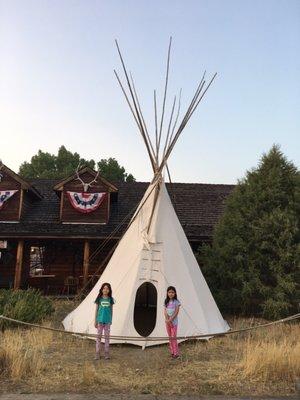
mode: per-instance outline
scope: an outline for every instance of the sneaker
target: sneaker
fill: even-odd
[[[171,358],[176,359],[180,357],[179,354],[175,354],[171,356],[173,357]]]
[[[109,360],[110,358],[109,354],[107,352],[105,355],[105,360]]]
[[[100,358],[100,354],[98,353],[96,353],[94,357],[94,360],[99,360]]]

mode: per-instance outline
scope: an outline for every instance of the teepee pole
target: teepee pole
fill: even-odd
[[[114,70],[115,75],[121,88],[128,105],[134,118],[140,132],[144,140],[145,140],[144,134],[143,130],[144,128],[140,126],[139,120],[138,120],[134,110],[123,85],[117,72]],[[154,151],[150,139],[149,134],[148,136],[153,153],[153,159],[155,156]]]
[[[150,216],[147,229],[147,233],[148,235],[151,227],[151,226],[155,210],[157,203],[159,193],[160,189],[160,185],[158,180],[157,183],[155,187],[154,199]]]
[[[176,96],[173,103],[173,104],[162,154],[162,158],[159,165],[159,154],[162,134],[168,86],[172,37],[170,37],[167,60],[167,64],[161,117],[159,130],[158,131],[157,110],[157,106],[156,91],[154,91],[155,134],[155,151],[148,132],[133,79],[130,73],[131,83],[117,40],[115,41],[123,69],[126,78],[127,84],[133,104],[132,105],[117,73],[114,71],[122,90],[142,136],[144,140],[154,173],[153,182],[159,177],[179,137],[195,111],[215,78],[217,74],[214,75],[206,87],[205,86],[205,71],[199,84],[180,124],[175,133],[175,129],[177,124],[180,110],[180,104],[181,90],[180,95],[177,113],[173,127],[172,124],[176,101]]]
[[[195,103],[197,99],[197,98],[201,92],[206,81],[205,80],[206,71],[205,70],[200,81],[197,87],[194,95],[186,112],[185,117],[190,111]]]
[[[202,94],[201,93],[205,83],[204,79],[204,75],[199,85],[187,111],[174,137],[168,148],[164,158],[161,163],[160,167],[158,169],[157,173],[159,173],[163,168],[178,139],[186,125],[202,99],[215,78],[217,74],[215,74],[212,78]]]
[[[172,37],[170,37],[168,52],[167,61],[167,65],[165,82],[164,95],[162,109],[162,113],[161,117],[159,134],[158,141],[158,150],[159,152],[163,125],[164,116],[165,110],[165,106],[167,94],[168,82],[169,75],[170,59],[171,46],[172,42]]]
[[[155,134],[156,152],[156,162],[158,166],[158,155],[159,151],[158,146],[158,127],[157,110],[157,103],[156,94],[156,90],[154,90],[154,107],[155,125]]]
[[[174,133],[178,120],[180,112],[181,106],[181,97],[182,89],[180,89],[179,96],[178,108],[177,111],[176,116],[171,133],[168,143],[166,141],[166,149],[168,148],[173,138]],[[164,151],[164,155],[165,157],[165,153]]]
[[[114,70],[114,73],[117,79],[123,93],[127,103],[133,116],[135,121],[137,125],[139,130],[141,131],[141,127],[134,110],[131,104],[125,89],[118,74],[116,70]]]
[[[156,157],[155,152],[153,147],[152,142],[149,135],[145,121],[141,108],[137,92],[135,86],[133,78],[131,73],[130,72],[130,76],[133,90],[138,108],[141,118],[143,124],[143,128],[145,133],[147,137],[147,139],[151,149],[153,158],[156,159]]]
[[[197,98],[201,92],[202,89],[205,83],[204,79],[205,75],[205,71],[200,82],[198,85],[194,95],[186,112],[176,132],[175,137],[174,135],[175,129],[179,115],[180,109],[180,102],[178,109],[176,118],[172,131],[172,133],[166,148],[166,152],[164,152],[164,156],[161,163],[166,164],[164,162],[166,155],[171,147],[171,143],[172,144],[174,139],[179,137],[180,134],[183,129],[183,124],[187,117],[189,112],[192,110],[193,106],[197,100]],[[159,170],[162,170],[163,166],[162,164],[162,168],[159,168]],[[181,90],[180,92],[180,98],[181,96]],[[173,145],[172,149],[175,146]]]
[[[198,85],[194,95],[187,110],[175,135],[175,138],[177,134],[182,131],[185,125],[185,121],[187,120],[189,114],[193,108],[194,104],[196,103],[197,99],[201,92],[205,84],[205,80],[204,79],[206,72],[206,70],[203,75],[199,84]],[[170,145],[172,142],[173,141],[170,141]]]
[[[189,120],[198,106],[204,96],[214,80],[216,78],[217,74],[218,73],[215,73],[211,80],[205,89],[201,96],[198,100],[196,104],[191,112],[188,117],[188,121]],[[188,122],[187,120],[186,124]]]
[[[163,151],[162,159],[164,159],[166,149],[169,138],[171,128],[173,117],[174,112],[176,103],[176,97],[175,95],[174,99],[171,112],[170,118],[168,126],[167,134],[166,136],[165,143]]]
[[[204,71],[203,75],[197,87],[194,95],[187,109],[179,127],[177,131],[182,127],[185,122],[187,118],[198,98],[205,84],[205,80],[204,80],[206,73],[206,71]]]
[[[121,62],[126,79],[128,88],[130,92],[131,97],[133,101],[133,104],[136,115],[139,122],[140,130],[141,133],[145,143],[151,163],[153,171],[156,172],[157,168],[157,167],[151,153],[151,151],[149,143],[148,143],[146,135],[143,129],[143,126],[140,114],[139,113],[138,109],[134,95],[133,90],[131,86],[129,78],[125,64],[117,41],[116,39],[115,41],[117,49]],[[118,78],[118,82],[120,83],[120,81]]]

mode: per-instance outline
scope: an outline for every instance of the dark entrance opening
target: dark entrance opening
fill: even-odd
[[[145,337],[150,335],[153,330],[154,330],[156,322],[157,306],[157,291],[154,285],[149,282],[144,282],[138,289],[136,293],[135,303],[134,310],[134,325],[136,330],[140,335]]]

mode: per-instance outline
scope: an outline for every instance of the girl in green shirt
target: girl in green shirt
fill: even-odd
[[[112,291],[110,283],[103,283],[101,287],[98,295],[95,301],[96,305],[95,320],[95,326],[97,330],[98,334],[96,341],[96,352],[95,359],[99,359],[100,357],[101,344],[102,334],[104,333],[105,342],[104,349],[104,355],[105,359],[109,359],[109,346],[110,326],[112,322],[113,309],[113,305],[115,302],[112,296]]]

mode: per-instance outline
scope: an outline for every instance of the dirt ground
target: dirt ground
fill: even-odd
[[[80,394],[74,394],[63,393],[59,394],[12,394],[0,395],[0,400],[200,400],[252,400],[296,400],[296,397],[251,397],[239,397],[209,396],[200,397],[198,396],[165,396],[143,395],[130,395],[126,394],[122,395]]]
[[[292,345],[299,338],[300,326],[291,325],[279,327],[251,334],[233,335],[207,341],[187,342],[181,344],[181,359],[171,360],[166,345],[152,347],[143,351],[138,347],[126,345],[111,345],[111,360],[94,361],[95,341],[81,339],[71,336],[39,330],[14,330],[4,333],[2,339],[11,349],[0,362],[0,400],[7,400],[58,400],[63,399],[82,400],[107,399],[111,400],[136,399],[150,400],[155,399],[183,399],[202,398],[207,399],[214,398],[222,400],[225,396],[257,396],[296,396],[295,371],[288,371],[289,365],[282,365],[282,359],[276,359],[278,346],[285,345],[282,351],[290,357],[291,352],[287,346],[289,339]],[[64,316],[75,306],[71,303],[58,303],[54,314],[49,323],[57,328]],[[260,321],[245,319],[230,319],[230,324],[234,328],[255,324]],[[246,357],[248,350],[259,355],[253,362]],[[264,364],[263,360],[267,356],[267,352],[275,352],[270,354],[271,364]],[[260,347],[265,343],[270,343],[269,347]],[[200,397],[218,395],[222,397]]]

